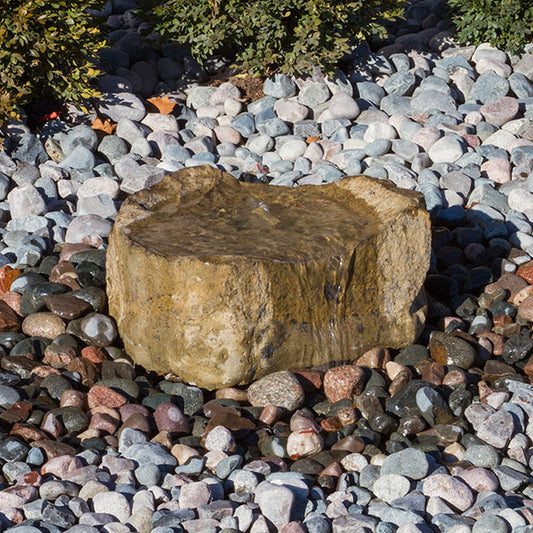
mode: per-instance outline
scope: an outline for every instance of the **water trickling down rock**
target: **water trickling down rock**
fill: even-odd
[[[429,264],[430,244],[429,216],[418,193],[395,188],[391,183],[362,176],[347,178],[322,187],[304,186],[295,189],[240,182],[220,171],[207,166],[185,169],[163,179],[159,184],[134,194],[123,203],[110,238],[107,263],[110,314],[115,318],[127,352],[144,367],[162,372],[172,371],[187,381],[209,389],[247,383],[263,375],[292,367],[311,367],[335,361],[353,360],[373,346],[402,347],[414,342],[424,322],[424,305],[421,289]]]

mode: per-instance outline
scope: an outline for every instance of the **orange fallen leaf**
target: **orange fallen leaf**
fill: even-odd
[[[172,112],[176,104],[175,102],[170,101],[168,95],[163,96],[165,97],[158,97],[147,99],[147,101],[154,105],[161,114],[168,114]]]
[[[118,125],[107,120],[103,120],[99,118],[96,118],[90,127],[98,133],[107,135],[108,134],[112,134],[115,130]]]
[[[308,136],[305,143],[310,144],[314,142],[318,142],[320,139],[320,137],[318,136]]]
[[[14,269],[6,264],[4,267],[0,268],[0,293],[5,293],[9,291],[12,283],[15,278],[22,273],[18,269]]]

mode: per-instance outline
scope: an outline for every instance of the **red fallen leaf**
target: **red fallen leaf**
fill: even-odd
[[[101,134],[104,135],[112,134],[115,130],[118,125],[107,120],[103,120],[99,118],[96,118],[91,126],[92,129]]]
[[[168,95],[163,96],[165,97],[158,97],[147,99],[147,101],[154,105],[161,114],[168,114],[172,112],[176,104],[175,102],[170,101]]]

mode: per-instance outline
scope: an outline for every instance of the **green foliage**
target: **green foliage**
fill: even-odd
[[[196,59],[201,61],[220,50],[229,49],[233,51],[238,67],[252,74],[267,75],[277,71],[288,74],[311,72],[313,67],[318,67],[325,73],[331,73],[345,53],[349,51],[350,41],[358,41],[372,34],[386,35],[381,21],[399,16],[402,12],[403,0],[228,0],[169,0],[165,2],[154,0],[143,0],[136,14],[151,23],[155,31],[168,41],[172,40],[189,44]]]
[[[37,98],[45,96],[60,100],[66,100],[78,103],[84,99],[96,95],[95,91],[89,87],[89,81],[98,74],[92,63],[97,50],[105,44],[98,27],[98,20],[86,10],[91,9],[99,10],[105,4],[105,0],[87,0],[83,1],[61,0],[0,0],[0,102],[0,124],[8,118],[17,116],[17,108]]]
[[[477,45],[483,42],[488,42],[495,47],[505,50],[510,53],[519,53],[533,36],[533,2],[529,0],[448,0],[448,4],[451,11],[452,19],[457,28],[457,37],[461,43],[469,42]]]

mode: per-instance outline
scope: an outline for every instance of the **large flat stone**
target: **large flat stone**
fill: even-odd
[[[122,205],[110,237],[107,260],[107,282],[110,314],[116,319],[127,353],[146,369],[177,374],[186,381],[210,389],[246,383],[268,373],[292,367],[318,366],[334,361],[350,361],[374,346],[401,348],[413,342],[421,330],[425,318],[422,287],[429,266],[430,250],[430,222],[420,194],[396,188],[389,182],[361,176],[347,178],[327,185],[290,188],[244,183],[222,172],[206,166],[186,169],[164,178],[159,184],[130,196]]]

